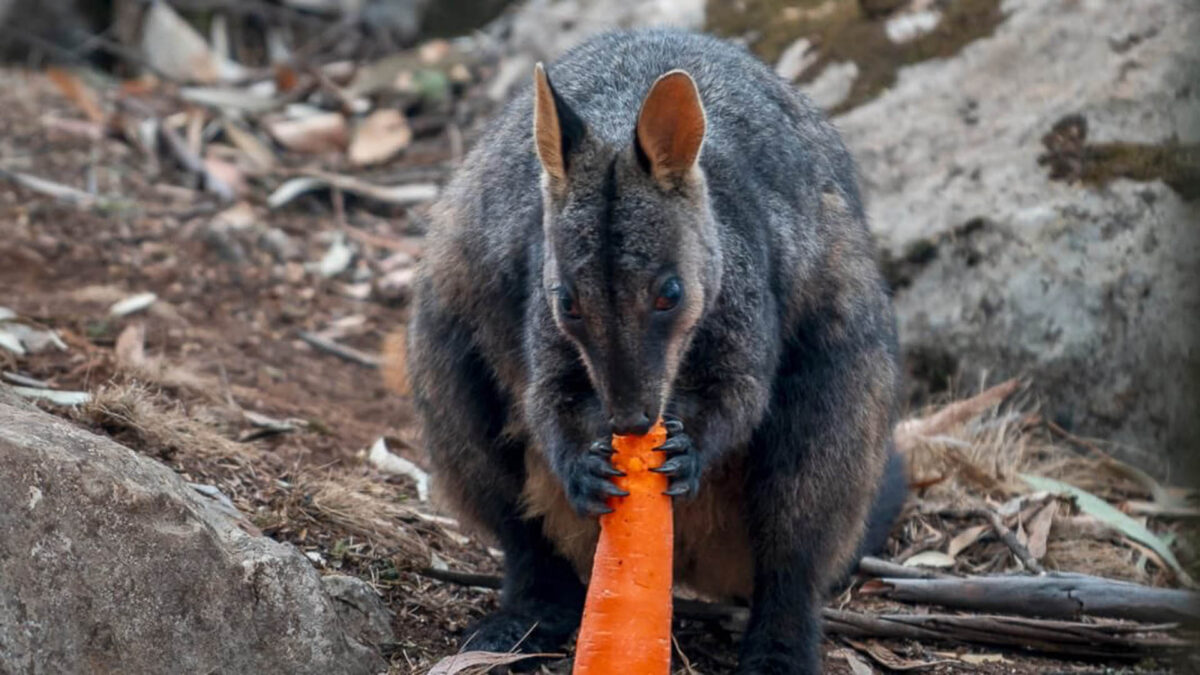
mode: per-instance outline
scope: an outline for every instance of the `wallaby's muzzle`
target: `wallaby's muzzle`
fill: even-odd
[[[610,420],[614,433],[620,435],[642,435],[646,433],[650,430],[652,423],[648,415],[643,411],[625,411],[619,415],[614,415]]]

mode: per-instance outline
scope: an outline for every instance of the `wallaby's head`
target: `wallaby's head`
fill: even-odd
[[[543,279],[557,326],[577,347],[616,433],[644,433],[662,412],[696,326],[715,301],[720,285],[721,253],[704,175],[698,163],[706,131],[705,113],[696,84],[685,71],[675,70],[662,75],[648,90],[634,120],[624,123],[610,119],[594,120],[609,133],[596,133],[556,91],[539,63],[534,76],[534,140],[542,168],[545,244]],[[614,142],[612,129],[630,128],[633,132]]]

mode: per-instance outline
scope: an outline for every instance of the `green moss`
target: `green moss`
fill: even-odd
[[[888,39],[885,28],[889,4],[880,0],[747,0],[740,2],[725,0],[708,0],[706,30],[715,34],[730,37],[751,36],[750,49],[769,64],[774,64],[787,46],[802,37],[810,40],[817,51],[817,61],[806,71],[805,78],[811,81],[830,63],[853,61],[858,67],[859,73],[847,98],[830,112],[837,115],[871,100],[895,82],[899,68],[926,60],[951,56],[973,41],[991,34],[1003,19],[999,0],[956,0],[947,7],[937,27],[929,33],[903,44],[897,44]]]
[[[1083,182],[1094,185],[1103,185],[1114,179],[1125,178],[1140,181],[1162,180],[1185,199],[1192,200],[1200,198],[1200,144],[1185,145],[1176,143],[1156,145],[1121,142],[1090,144],[1085,145],[1081,176]]]

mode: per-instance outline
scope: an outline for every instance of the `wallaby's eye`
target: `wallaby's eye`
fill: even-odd
[[[662,283],[654,302],[654,308],[658,311],[667,311],[674,308],[679,302],[682,297],[683,291],[680,281],[677,277],[670,277]]]
[[[578,319],[580,316],[576,300],[570,290],[564,286],[559,286],[557,290],[557,298],[561,314],[566,317],[572,319]]]

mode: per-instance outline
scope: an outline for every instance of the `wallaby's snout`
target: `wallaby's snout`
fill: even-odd
[[[651,429],[652,423],[646,412],[640,411],[627,410],[615,415],[610,419],[613,429],[613,433],[620,435],[642,435],[647,433]]]

